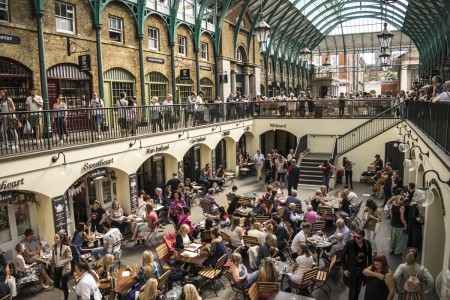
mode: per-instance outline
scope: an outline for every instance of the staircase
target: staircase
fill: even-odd
[[[312,186],[316,188],[323,184],[322,177],[322,169],[317,166],[321,165],[325,160],[329,160],[332,154],[324,153],[309,153],[303,157],[300,163],[300,173],[299,184],[306,186]]]

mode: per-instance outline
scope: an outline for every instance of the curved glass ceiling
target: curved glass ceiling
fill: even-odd
[[[296,6],[304,16],[323,34],[361,33],[381,31],[381,18],[385,19],[387,15],[388,21],[395,19],[395,27],[391,26],[391,30],[396,29],[400,29],[403,25],[404,20],[408,6],[408,0],[397,0],[394,4],[395,10],[392,6],[385,7],[380,0],[313,0],[288,0]],[[355,32],[350,31],[350,26],[357,26],[358,28],[353,29]],[[341,26],[335,26],[339,23],[343,23],[342,28],[338,29]]]

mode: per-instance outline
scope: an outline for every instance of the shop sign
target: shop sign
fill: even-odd
[[[83,167],[84,170],[90,169],[94,169],[100,167],[108,165],[113,163],[113,158],[112,158],[108,160],[104,160],[103,158],[98,161],[94,163],[85,163]]]
[[[222,134],[224,136],[229,136],[230,135],[230,131],[223,131]]]
[[[12,192],[2,192],[4,193],[0,193],[0,201],[7,201],[13,199],[13,195]]]
[[[134,173],[129,175],[129,179],[130,195],[131,212],[134,213],[135,213],[138,207],[138,194],[137,181],[137,177],[136,173]]]
[[[160,64],[164,64],[164,59],[152,57],[146,57],[146,61],[148,62]]]
[[[21,40],[22,39],[18,36],[5,34],[0,34],[0,42],[3,43],[16,44],[20,44]]]
[[[90,71],[91,69],[91,64],[90,55],[80,55],[79,57],[78,55],[78,59],[79,67],[80,71]]]
[[[94,170],[90,175],[91,178],[105,177],[107,175],[107,171],[106,168],[99,168],[101,169]]]
[[[146,150],[147,154],[155,153],[156,152],[168,150],[170,146],[169,145],[168,143],[167,145],[163,145],[155,147],[149,148]]]
[[[200,66],[200,69],[206,71],[210,71],[213,69],[211,67],[205,66]]]
[[[59,232],[64,231],[62,232],[68,233],[68,203],[66,197],[63,195],[52,198],[52,205],[54,224],[55,232]]]
[[[153,155],[153,160],[154,162],[157,161],[163,160],[163,156],[161,155],[155,155],[154,157]]]
[[[190,78],[190,69],[181,69],[180,72],[180,79],[183,80],[189,80]]]
[[[287,126],[287,124],[270,124],[270,127],[275,128],[286,128]]]
[[[24,178],[21,178],[21,179],[10,182],[6,179],[1,182],[0,185],[0,190],[10,190],[8,189],[19,187],[20,185],[24,185]]]
[[[199,137],[191,139],[192,140],[189,142],[194,143],[202,142],[206,140],[206,137],[204,136],[200,136],[202,137]]]

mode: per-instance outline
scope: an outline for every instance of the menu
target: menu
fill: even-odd
[[[138,207],[138,194],[137,177],[136,173],[134,173],[129,175],[130,196],[131,212],[131,213],[135,213]]]
[[[64,231],[67,235],[68,231],[68,208],[67,210],[68,203],[66,197],[63,195],[52,198],[52,206],[55,232],[59,232]]]

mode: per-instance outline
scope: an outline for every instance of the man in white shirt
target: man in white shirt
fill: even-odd
[[[277,99],[279,106],[279,112],[281,117],[285,116],[286,114],[286,98],[287,98],[284,94],[284,92],[281,92]]]
[[[257,177],[256,182],[260,182],[258,181],[262,179],[262,170],[265,158],[263,154],[261,152],[258,148],[257,153],[254,157],[254,161],[256,166],[257,173]]]
[[[187,99],[185,103],[185,112],[184,119],[185,127],[187,127],[189,123],[189,118],[191,118],[192,122],[193,122],[195,99],[196,101],[196,94],[195,92],[191,92],[191,94]]]
[[[120,256],[121,250],[121,245],[122,244],[118,243],[115,245],[113,245],[123,239],[122,235],[119,229],[117,228],[110,228],[109,224],[103,222],[103,226],[107,231],[108,232],[104,234],[103,239],[103,247],[94,248],[92,251],[93,255],[96,260],[101,259],[99,258],[107,253],[111,254],[116,257],[116,256]]]
[[[104,112],[103,107],[104,109],[104,104],[103,100],[97,97],[97,93],[93,91],[92,96],[92,98],[90,104],[90,108],[94,108],[93,109],[88,111],[88,116],[91,122],[92,122],[93,130],[97,129],[97,134],[98,132],[97,138],[100,139],[102,138],[101,131],[101,124]]]
[[[294,149],[290,149],[289,152],[289,154],[287,156],[287,162],[289,162],[293,159],[295,159],[295,156]]]
[[[164,122],[164,126],[165,130],[171,130],[173,127],[173,112],[174,114],[173,102],[172,98],[173,98],[172,94],[168,94],[164,102],[163,102]]]
[[[119,95],[120,95],[120,99],[117,100],[115,105],[118,110],[118,120],[119,126],[121,130],[121,136],[124,137],[126,136],[127,128],[127,121],[126,117],[128,102],[126,99],[126,93],[122,91]]]
[[[291,246],[292,256],[294,260],[298,256],[297,251],[301,243],[312,243],[307,239],[307,235],[311,232],[313,226],[309,223],[305,222],[302,225],[302,230],[296,235],[292,241]]]
[[[27,97],[25,104],[28,111],[30,111],[30,114],[27,114],[27,120],[29,120],[32,127],[34,131],[36,140],[32,143],[36,146],[38,142],[41,143],[43,142],[41,138],[42,116],[41,112],[43,105],[43,100],[41,96],[36,95],[36,89],[32,88],[31,91],[31,96]]]
[[[354,192],[347,189],[344,190],[344,191],[347,195],[347,197],[349,201],[352,206],[356,206],[358,203],[358,196]]]
[[[102,299],[102,295],[99,289],[98,281],[98,275],[94,272],[90,271],[89,265],[85,263],[81,263],[75,267],[78,274],[82,274],[79,279],[76,286],[75,291],[78,299],[83,300],[98,300]]]

